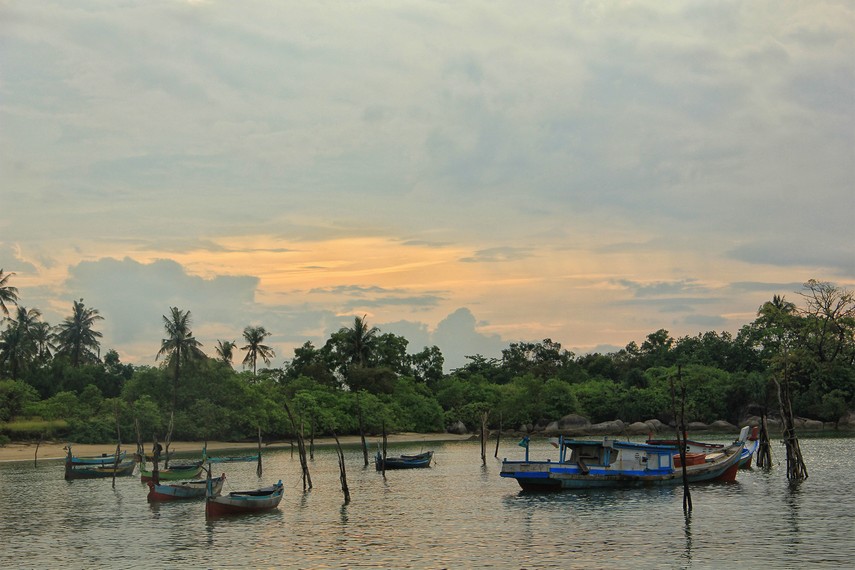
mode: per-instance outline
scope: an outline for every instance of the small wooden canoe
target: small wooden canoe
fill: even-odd
[[[400,469],[425,468],[430,467],[433,455],[433,451],[429,451],[417,454],[404,454],[397,456],[387,456],[384,461],[382,454],[378,451],[375,457],[375,465],[377,471]]]
[[[164,484],[156,484],[152,481],[148,481],[149,490],[148,497],[148,501],[152,502],[181,500],[190,499],[199,499],[206,496],[208,483],[206,479],[197,479],[188,481]],[[220,494],[226,478],[225,473],[220,476],[211,479],[212,493],[215,497]]]
[[[159,481],[171,481],[188,480],[198,478],[202,471],[203,465],[201,461],[185,465],[175,465],[171,466],[167,469],[158,469],[158,475]],[[153,480],[153,470],[146,469],[141,467],[140,472],[141,482],[146,483]]]
[[[231,492],[226,495],[214,496],[211,489],[206,496],[206,516],[210,517],[261,512],[277,508],[283,497],[284,488],[281,480],[273,485],[253,490]]]

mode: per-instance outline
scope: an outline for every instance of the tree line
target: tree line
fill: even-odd
[[[464,365],[445,374],[443,355],[436,345],[411,353],[407,339],[369,326],[364,317],[355,317],[352,326],[340,328],[319,347],[307,341],[280,367],[271,366],[276,352],[264,343],[271,334],[262,326],[246,326],[240,348],[236,340],[218,340],[210,357],[192,333],[192,312],[172,306],[163,318],[164,333],[154,366],[122,364],[116,350],[107,350],[102,358],[98,323],[104,318],[81,300],[73,301],[71,315],[54,327],[42,321],[40,311],[23,307],[8,274],[0,270],[0,308],[5,327],[0,334],[0,428],[8,437],[63,437],[80,443],[115,441],[117,428],[127,441],[137,434],[146,441],[174,434],[174,440],[252,440],[260,429],[268,439],[290,438],[295,432],[319,434],[378,433],[382,430],[427,432],[441,431],[458,422],[476,430],[486,413],[490,429],[531,430],[569,414],[580,414],[595,422],[617,419],[630,422],[657,418],[667,423],[674,419],[671,389],[677,373],[686,390],[686,420],[708,422],[723,419],[736,424],[749,415],[777,413],[776,390],[786,383],[795,415],[834,422],[855,406],[855,299],[852,292],[830,283],[810,279],[798,294],[800,305],[776,295],[759,308],[755,319],[735,333],[711,331],[674,339],[664,328],[615,352],[577,355],[548,338],[537,342],[511,342],[498,358],[472,354]],[[240,371],[233,366],[236,349],[244,352]],[[285,409],[295,411],[296,425]]]

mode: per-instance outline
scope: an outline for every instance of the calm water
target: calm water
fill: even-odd
[[[298,458],[287,450],[267,452],[261,482],[255,475],[255,464],[222,464],[229,480],[225,490],[261,486],[283,479],[287,492],[277,512],[206,522],[202,501],[150,506],[138,477],[119,478],[114,490],[110,480],[64,481],[61,461],[0,463],[0,568],[87,568],[113,566],[140,568],[379,568],[751,568],[852,567],[855,561],[855,480],[854,439],[801,439],[810,478],[794,486],[786,481],[783,448],[775,444],[773,471],[741,471],[736,483],[693,487],[694,510],[688,521],[682,514],[682,488],[531,494],[521,492],[515,481],[499,478],[500,462],[493,457],[495,441],[489,445],[487,466],[482,466],[478,442],[435,443],[393,446],[392,453],[435,449],[436,464],[429,470],[389,471],[385,481],[372,465],[365,469],[360,448],[345,449],[351,502],[344,506],[334,448],[316,449],[310,468],[314,489],[303,494]],[[519,458],[523,452],[513,438],[503,440],[498,457]],[[532,441],[532,458],[553,456],[551,445]]]

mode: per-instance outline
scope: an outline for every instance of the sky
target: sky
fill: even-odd
[[[38,308],[52,325],[70,316],[75,298],[101,313],[102,350],[117,349],[123,362],[154,366],[171,306],[191,312],[193,333],[212,357],[218,339],[241,342],[244,326],[264,326],[276,354],[271,365],[282,367],[307,340],[320,347],[330,334],[364,316],[368,325],[408,338],[410,354],[436,344],[444,354],[446,371],[462,366],[475,354],[497,359],[510,343],[551,340],[576,353],[615,351],[662,328],[676,338],[712,331],[736,333],[776,294],[800,304],[799,290],[809,278],[855,289],[855,3],[842,1],[454,1],[182,1],[0,0],[0,263],[26,308]]]

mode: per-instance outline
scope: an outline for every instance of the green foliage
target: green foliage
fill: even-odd
[[[38,401],[38,394],[35,389],[23,381],[15,380],[0,380],[0,421],[8,421],[21,413],[23,409],[35,402]]]

